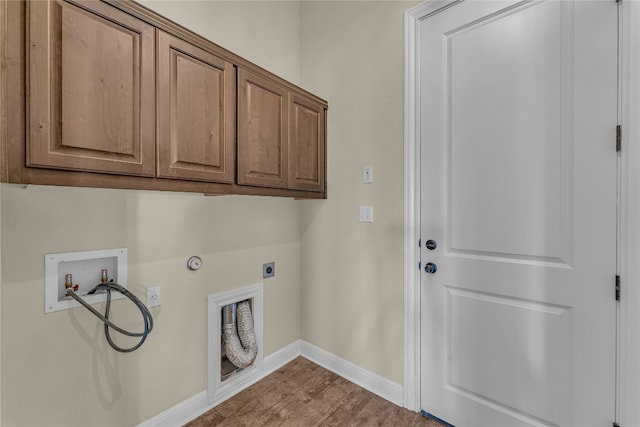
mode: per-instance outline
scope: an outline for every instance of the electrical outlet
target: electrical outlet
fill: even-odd
[[[161,291],[160,286],[157,286],[153,287],[147,288],[147,307],[150,308],[160,306],[161,302]]]
[[[263,278],[269,278],[274,276],[275,274],[275,263],[273,262],[269,262],[271,263],[267,263],[263,264]]]

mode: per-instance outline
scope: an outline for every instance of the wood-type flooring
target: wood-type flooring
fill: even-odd
[[[417,426],[442,427],[438,423],[414,412],[402,408],[362,388],[302,357],[298,357],[291,362],[189,423],[184,427],[231,426],[294,426],[298,427],[315,426]]]

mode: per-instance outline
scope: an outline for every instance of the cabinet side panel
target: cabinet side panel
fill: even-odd
[[[0,67],[0,182],[7,182],[7,143],[9,130],[7,124],[7,105],[8,101],[7,84],[7,77],[8,71],[6,66]],[[7,46],[8,34],[8,7],[7,2],[0,2],[0,62],[6,65],[8,58]]]

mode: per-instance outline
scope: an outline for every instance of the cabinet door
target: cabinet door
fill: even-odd
[[[325,156],[326,142],[325,109],[320,105],[308,99],[291,93],[289,109],[290,114],[289,125],[289,188],[298,190],[319,191],[324,191],[325,183]]]
[[[166,178],[193,179],[201,181],[233,183],[235,175],[235,69],[233,65],[206,51],[159,30],[158,35],[158,176]]]
[[[288,111],[287,90],[283,87],[270,80],[255,75],[242,69],[238,69],[238,180],[239,184],[278,188],[287,188],[288,174],[288,133],[287,129]]]
[[[65,169],[145,176],[153,176],[155,172],[155,94],[154,27],[104,3],[96,1],[77,2],[80,6],[58,0],[48,1],[33,1],[28,4],[28,115],[27,166]]]

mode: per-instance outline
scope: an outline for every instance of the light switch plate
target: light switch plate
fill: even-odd
[[[366,184],[372,184],[373,182],[373,166],[365,166],[363,170],[363,183]]]
[[[364,223],[372,223],[373,221],[373,206],[360,206],[359,209],[359,222]]]

